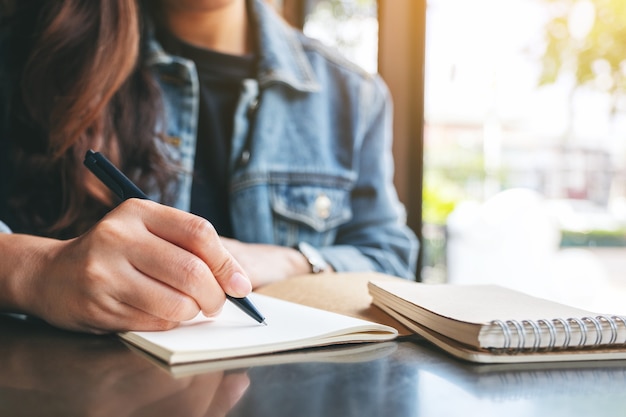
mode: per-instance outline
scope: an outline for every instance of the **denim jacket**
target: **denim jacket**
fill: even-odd
[[[405,215],[393,185],[393,163],[391,153],[391,104],[387,89],[379,77],[369,74],[285,24],[263,0],[255,0],[251,3],[252,17],[256,22],[260,51],[258,77],[244,81],[235,115],[230,160],[230,206],[234,236],[241,241],[289,246],[305,241],[317,247],[324,258],[337,271],[377,271],[408,278],[414,277],[418,241],[405,224]],[[164,52],[156,40],[152,38],[148,42],[148,62],[161,88],[165,110],[164,130],[166,137],[165,151],[182,169],[174,188],[174,207],[189,211],[199,102],[198,78],[193,62]]]

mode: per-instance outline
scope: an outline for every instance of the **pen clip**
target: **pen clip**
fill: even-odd
[[[124,199],[124,192],[120,184],[117,183],[98,163],[95,152],[88,150],[84,162],[85,166],[101,181],[112,191],[121,199]]]
[[[133,198],[148,199],[148,197],[117,168],[100,153],[88,150],[85,157],[84,163],[87,168],[95,175],[112,191],[122,200]]]

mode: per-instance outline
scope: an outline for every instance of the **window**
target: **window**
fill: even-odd
[[[377,4],[376,0],[317,0],[311,2],[309,6],[310,10],[305,18],[304,31],[308,36],[319,39],[326,44],[334,47],[341,51],[343,55],[370,72],[377,73],[378,47],[378,31]]]
[[[620,0],[434,0],[428,0],[427,12],[425,91],[424,225],[427,243],[426,279],[460,282],[497,282],[539,294],[601,310],[596,294],[606,294],[606,288],[619,289],[626,286],[619,281],[619,272],[626,264],[626,51],[623,21],[626,4]],[[438,251],[445,236],[446,251]]]

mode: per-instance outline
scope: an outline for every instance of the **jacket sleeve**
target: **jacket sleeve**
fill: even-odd
[[[9,105],[12,92],[11,88],[13,83],[9,69],[10,60],[9,57],[9,47],[10,43],[8,25],[4,24],[0,26],[0,218],[6,219],[6,207],[7,195],[8,161],[9,148],[7,139],[9,127],[8,125],[9,117]],[[10,233],[11,229],[0,219],[0,233]],[[0,15],[0,23],[5,23],[2,17]]]
[[[392,105],[390,96],[386,86],[377,75],[372,82],[364,83],[359,102],[360,114],[358,138],[356,145],[358,177],[356,186],[351,194],[352,219],[341,227],[334,245],[321,248],[321,253],[336,271],[357,271],[370,270],[415,280],[418,246],[416,235],[406,226],[406,213],[398,198],[393,182],[394,166],[392,152]]]
[[[0,221],[0,233],[11,233],[11,230],[4,222]]]

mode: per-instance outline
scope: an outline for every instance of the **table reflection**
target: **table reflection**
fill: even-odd
[[[38,322],[16,320],[0,315],[0,415],[17,416],[270,416],[368,417],[478,415],[482,416],[571,415],[618,416],[626,410],[626,361],[614,361],[578,363],[495,365],[475,365],[454,359],[417,338],[403,339],[397,342],[300,351],[241,360],[170,367],[130,348],[114,337],[92,336],[61,331]]]
[[[266,368],[255,368],[250,370],[249,374],[252,381],[250,388],[240,403],[233,410],[235,416],[343,416],[347,417],[390,416],[409,416],[416,415],[416,407],[417,381],[415,373],[405,373],[399,381],[397,378],[398,365],[391,356],[364,363],[311,363],[291,364]]]
[[[564,362],[537,364],[490,364],[480,365],[456,360],[428,345],[423,345],[422,354],[428,352],[429,361],[421,364],[417,370],[420,383],[418,415],[437,416],[455,415],[465,408],[470,408],[482,417],[507,415],[508,417],[541,415],[560,416],[585,415],[602,416],[623,416],[626,409],[626,361],[620,360],[610,361]]]
[[[63,332],[41,323],[0,317],[0,326],[2,337],[0,344],[0,408],[10,415],[31,416],[136,416],[142,415],[159,416],[224,416],[241,397],[249,385],[249,378],[245,372],[229,372],[219,371],[175,379],[140,355],[134,353],[115,338]]]

